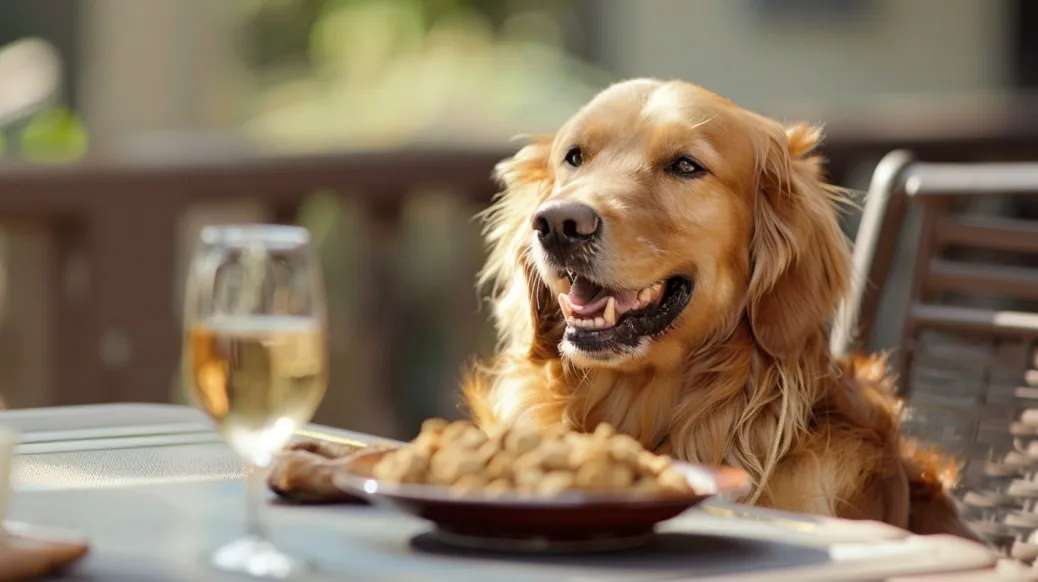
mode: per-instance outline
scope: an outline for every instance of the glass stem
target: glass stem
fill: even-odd
[[[266,493],[266,468],[252,463],[247,463],[246,492],[246,532],[249,537],[266,541],[268,538],[266,525],[262,515]]]

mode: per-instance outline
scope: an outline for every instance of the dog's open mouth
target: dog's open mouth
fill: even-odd
[[[644,337],[653,338],[665,333],[676,320],[690,299],[693,287],[691,279],[678,276],[663,280],[641,289],[616,289],[601,286],[580,275],[566,281],[569,285],[568,292],[563,292],[558,295],[559,304],[566,321],[565,339],[579,349],[589,352],[613,351],[618,348],[637,346]]]

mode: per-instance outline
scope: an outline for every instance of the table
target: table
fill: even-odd
[[[190,408],[168,405],[119,404],[0,412],[0,422],[22,433],[16,452],[11,519],[47,526],[68,527],[89,536],[93,552],[67,580],[234,580],[207,569],[202,558],[209,549],[238,534],[243,520],[242,465],[200,414]],[[297,507],[273,503],[267,513],[275,541],[317,559],[321,570],[312,580],[515,580],[623,581],[646,580],[742,580],[749,574],[753,580],[835,580],[838,572],[884,571],[909,550],[929,543],[926,560],[938,559],[943,566],[971,570],[968,580],[990,580],[993,557],[977,545],[957,540],[907,538],[903,531],[878,523],[823,519],[713,503],[664,524],[658,541],[651,547],[635,552],[594,556],[517,557],[467,553],[442,546],[427,534],[425,523],[378,508],[358,506]],[[371,436],[311,425],[301,436],[372,441]],[[867,542],[874,552],[878,540],[886,540],[885,555],[855,562],[853,552],[865,546],[838,542]],[[781,568],[805,568],[802,574],[781,578]],[[845,568],[832,565],[840,559],[852,559]],[[914,573],[928,568],[920,562]],[[947,573],[940,580],[957,580]]]

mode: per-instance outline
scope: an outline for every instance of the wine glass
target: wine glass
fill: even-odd
[[[228,445],[242,457],[247,467],[246,524],[245,535],[214,550],[209,559],[217,569],[265,578],[288,579],[310,568],[306,561],[279,550],[270,540],[260,512],[266,492],[265,475],[273,456],[289,442],[296,428],[308,422],[324,396],[327,382],[326,311],[322,276],[306,229],[292,226],[268,225],[210,226],[203,229],[191,263],[186,290],[183,357],[185,389],[190,400],[212,418]]]

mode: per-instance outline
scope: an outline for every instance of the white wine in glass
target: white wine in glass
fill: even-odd
[[[185,300],[184,385],[191,401],[211,416],[227,443],[242,457],[248,467],[246,535],[215,550],[210,560],[218,569],[268,578],[287,579],[308,569],[307,563],[278,549],[270,540],[260,513],[266,491],[265,474],[273,456],[288,443],[296,429],[310,420],[324,396],[327,382],[326,318],[323,279],[306,230],[298,227],[270,225],[205,227],[191,265]]]

